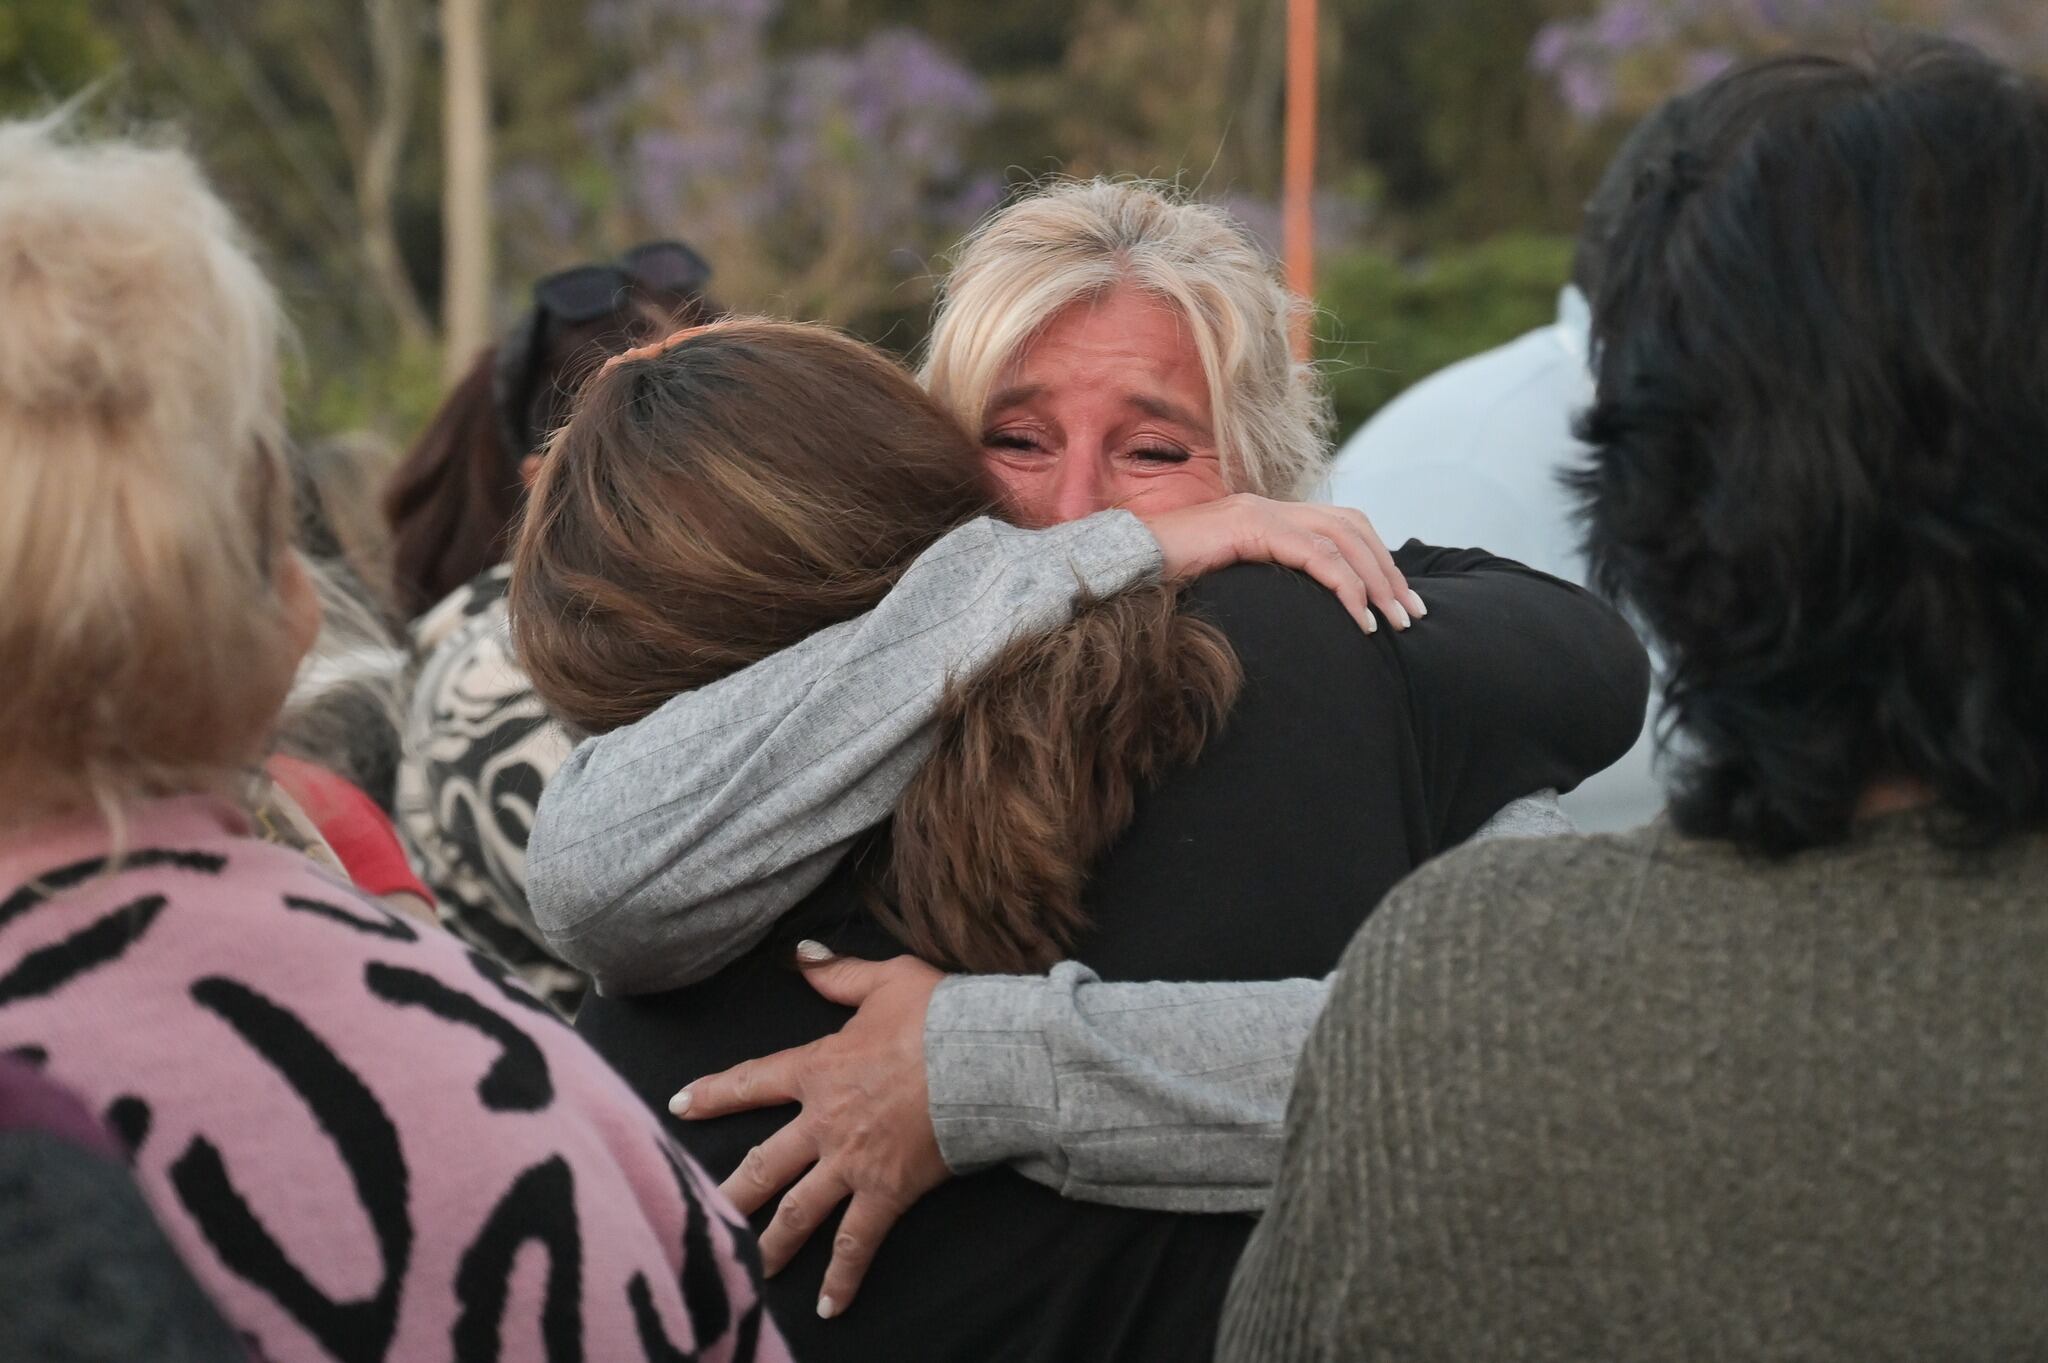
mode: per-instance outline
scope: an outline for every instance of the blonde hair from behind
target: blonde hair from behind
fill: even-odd
[[[289,484],[280,458],[279,307],[232,216],[187,155],[173,147],[79,137],[51,118],[0,123],[0,489],[0,668],[0,776],[19,815],[98,808],[112,817],[128,799],[229,785],[251,758],[289,683],[297,649],[275,570],[290,540]]]
[[[1291,354],[1292,326],[1309,306],[1286,289],[1275,262],[1246,228],[1221,208],[1193,201],[1172,186],[1145,180],[1056,181],[994,213],[962,242],[943,282],[921,376],[928,390],[974,431],[980,431],[985,404],[1006,370],[1041,329],[1065,308],[1124,285],[1137,288],[1175,307],[1187,319],[1208,381],[1214,423],[1229,489],[1289,500],[1306,496],[1324,472],[1333,420],[1318,372]]]

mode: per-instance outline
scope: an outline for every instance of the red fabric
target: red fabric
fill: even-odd
[[[318,765],[279,753],[266,760],[265,769],[312,821],[357,887],[373,897],[402,892],[415,895],[430,906],[435,898],[413,871],[392,822],[367,794],[345,778]]]

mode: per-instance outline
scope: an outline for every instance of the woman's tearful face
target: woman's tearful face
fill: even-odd
[[[1054,316],[1024,347],[1000,378],[984,409],[981,437],[984,459],[1019,522],[1040,527],[1077,519],[1114,506],[1151,514],[1197,505],[1228,494],[1214,435],[1209,386],[1193,336],[1175,305],[1130,287],[1119,287],[1104,295],[1076,302]]]

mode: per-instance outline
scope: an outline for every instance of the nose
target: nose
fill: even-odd
[[[1051,523],[1062,523],[1087,517],[1112,505],[1113,488],[1104,451],[1070,443],[1061,457],[1055,470],[1049,508]]]

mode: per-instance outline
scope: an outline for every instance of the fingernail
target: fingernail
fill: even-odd
[[[1407,600],[1412,613],[1416,618],[1424,617],[1429,613],[1425,602],[1412,590],[1407,593]]]
[[[800,960],[814,963],[827,961],[833,959],[833,953],[830,948],[815,940],[805,939],[796,946],[795,953]]]
[[[1378,625],[1376,620],[1369,610],[1363,618],[1363,626],[1366,633],[1377,633]]]
[[[688,1111],[692,1101],[692,1094],[687,1088],[678,1092],[669,1100],[668,1109],[671,1114],[678,1117],[684,1116]]]
[[[1397,629],[1407,629],[1412,622],[1408,614],[1399,603],[1389,603],[1387,609],[1390,619],[1395,625]]]
[[[817,1313],[820,1318],[828,1320],[835,1316],[838,1309],[837,1305],[829,1295],[821,1295],[817,1304]]]

